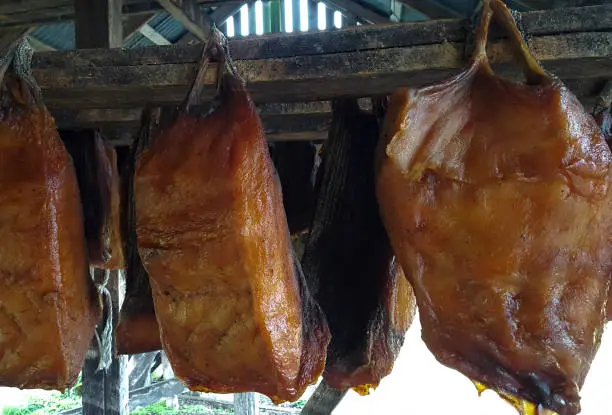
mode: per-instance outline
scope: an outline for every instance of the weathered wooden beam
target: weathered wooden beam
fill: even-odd
[[[28,41],[32,48],[36,51],[54,51],[57,50],[53,47],[41,41],[35,37],[31,35],[30,35],[28,36],[27,37]]]
[[[234,393],[234,415],[259,415],[259,404],[258,399],[255,393],[251,392],[245,393]]]
[[[151,19],[155,17],[155,13],[148,13],[144,14],[123,16],[123,34],[125,40],[139,31],[137,30],[143,25],[148,23]]]
[[[154,28],[149,25],[145,23],[137,31],[144,36],[156,45],[171,45],[172,43],[158,32]]]
[[[83,374],[83,415],[127,415],[128,382],[127,373],[127,357],[117,357],[113,337],[106,337],[103,324],[96,329],[97,335],[101,340],[102,346],[90,350],[88,354],[98,350],[97,358],[87,358],[84,363]],[[123,39],[122,32],[122,0],[74,0],[76,45],[80,48],[116,48],[121,47]],[[107,271],[95,270],[96,274],[107,273],[108,280],[105,287],[110,297],[110,303],[105,301],[104,318],[110,320],[111,327],[115,327],[117,323],[122,299],[121,283],[123,276],[122,271]],[[98,365],[101,358],[100,348],[110,343],[112,347],[112,355],[109,367],[98,371]],[[90,130],[78,133],[85,139],[93,139],[94,132]],[[97,283],[103,282],[106,278],[97,278]]]
[[[331,110],[328,102],[316,102],[318,103],[291,105],[266,105],[261,107],[260,111],[267,137],[269,141],[284,141],[297,140],[316,141],[325,139],[331,120]],[[135,108],[133,109],[115,109],[72,111],[54,111],[53,114],[60,129],[86,129],[90,128],[117,129],[128,132],[133,136],[137,133],[142,109]],[[130,144],[131,140],[126,141],[124,137],[116,137],[119,141],[114,144],[122,146]],[[109,138],[114,141],[114,137],[110,136]]]
[[[75,16],[73,0],[2,0],[0,3],[0,27],[17,27],[37,25],[48,23],[73,20]],[[152,12],[157,12],[164,9],[155,0],[124,0],[123,15],[146,15]],[[233,0],[198,0],[198,2],[207,6],[215,6],[222,5],[235,1]]]
[[[332,413],[335,408],[343,398],[347,391],[341,391],[330,387],[325,380],[322,380],[302,410],[301,415],[328,415]]]
[[[209,37],[209,33],[212,22],[210,18],[201,8],[198,2],[194,0],[157,0],[159,4],[191,33],[195,35],[200,41],[204,42]]]
[[[77,48],[116,48],[121,47],[123,40],[121,11],[122,13],[122,0],[74,0],[76,44]]]
[[[417,11],[425,15],[431,19],[438,19],[455,18],[462,17],[462,14],[451,8],[435,0],[399,0],[404,4]]]
[[[366,22],[375,24],[390,23],[390,13],[382,14],[353,0],[327,0],[326,3],[341,11],[342,12],[350,14]]]
[[[151,385],[151,368],[159,352],[149,352],[145,353],[142,353],[130,356],[129,360],[129,364],[131,367],[128,374],[129,378],[129,386],[130,390],[146,387]]]
[[[130,392],[129,401],[129,410],[131,411],[139,407],[143,407],[160,401],[161,399],[175,396],[181,394],[188,389],[177,379],[170,379],[155,383],[149,386],[134,390]]]
[[[230,48],[237,67],[257,103],[325,100],[336,97],[388,94],[401,85],[419,86],[444,79],[459,72],[465,65],[464,54],[465,24],[460,19],[386,25],[368,25],[327,32],[266,36],[230,41]],[[53,109],[115,108],[140,106],[149,103],[171,104],[181,102],[193,80],[201,51],[201,46],[183,46],[117,50],[88,50],[36,53],[34,59],[34,74],[43,90],[46,104]],[[522,13],[522,23],[530,37],[529,43],[535,55],[547,69],[563,79],[601,78],[612,77],[612,5],[594,7]],[[510,47],[502,40],[493,40],[489,46],[489,55],[495,69],[502,75],[514,75],[514,57]],[[204,100],[214,96],[215,71],[210,69],[205,80]]]
[[[210,15],[210,19],[218,25],[222,24],[230,17],[237,13],[246,1],[239,1],[241,2],[227,4],[218,6]]]

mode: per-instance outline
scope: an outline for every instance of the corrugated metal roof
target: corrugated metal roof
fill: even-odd
[[[56,24],[46,24],[34,30],[31,35],[42,42],[56,49],[61,50],[73,49],[75,45],[74,23],[58,23]],[[169,42],[176,44],[188,31],[176,20],[165,11],[160,11],[151,19],[147,23]],[[427,19],[427,16],[414,9],[404,5],[397,0],[356,0],[368,5],[373,9],[385,12],[393,11],[401,21],[415,21]],[[470,16],[476,5],[478,0],[437,0],[437,3],[466,16]],[[152,41],[137,31],[125,39],[123,46],[127,48],[145,47],[155,45]],[[520,2],[515,4],[513,0],[505,0],[511,7],[520,9]],[[220,27],[225,28],[224,24]]]
[[[149,21],[149,25],[152,27],[165,38],[172,43],[175,43],[187,33],[187,30],[176,20],[167,13],[165,12],[160,12],[153,18]]]
[[[48,24],[37,27],[30,35],[44,43],[58,50],[75,49],[75,34],[74,25],[71,21],[70,23],[66,23]]]

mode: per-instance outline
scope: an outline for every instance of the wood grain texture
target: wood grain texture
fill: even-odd
[[[465,65],[463,40],[465,36],[464,23],[458,20],[374,26],[367,25],[340,30],[282,36],[273,35],[229,42],[238,70],[247,82],[249,91],[258,103],[324,100],[337,97],[388,94],[401,85],[419,86],[444,79],[459,72]],[[53,109],[118,108],[139,106],[147,103],[168,104],[181,102],[194,77],[201,46],[197,46],[158,47],[123,50],[82,50],[66,52],[43,52],[35,54],[34,73],[44,91],[46,103]],[[521,22],[530,37],[530,48],[547,69],[563,79],[599,79],[612,76],[612,5],[556,11],[522,13]],[[505,42],[501,40],[491,43],[489,54],[499,75],[514,76],[513,54]],[[215,70],[209,70],[203,99],[211,99],[214,94]]]
[[[341,401],[347,392],[347,390],[341,391],[330,387],[325,380],[322,380],[302,410],[301,415],[329,415]]]

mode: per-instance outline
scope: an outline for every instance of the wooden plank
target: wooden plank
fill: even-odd
[[[179,21],[188,31],[196,36],[200,41],[205,42],[208,37],[212,22],[208,15],[202,10],[198,2],[194,0],[157,0],[167,12],[173,16],[175,20]]]
[[[324,379],[321,382],[302,410],[301,415],[327,415],[331,414],[333,410],[339,403],[345,395],[347,391],[341,391],[330,387]]]
[[[75,23],[76,43],[77,48],[117,48],[121,47],[123,40],[122,31],[121,0],[75,0],[74,3],[76,19]]]
[[[374,49],[351,52],[252,60],[236,60],[236,66],[247,82],[248,89],[257,103],[324,100],[344,96],[367,96],[391,93],[399,85],[419,86],[442,80],[459,72],[465,64],[463,43],[442,43],[440,44],[388,49]],[[46,102],[50,108],[113,108],[140,106],[149,103],[170,104],[182,101],[193,79],[196,69],[196,63],[154,64],[110,67],[92,66],[70,66],[70,57],[62,67],[41,69],[34,67],[34,74],[43,90]],[[612,77],[612,32],[595,32],[533,37],[530,43],[536,56],[548,70],[563,79]],[[490,56],[496,70],[501,75],[514,75],[513,54],[504,41],[490,44]],[[204,99],[210,99],[214,96],[215,72],[211,69],[205,78]],[[163,60],[162,52],[157,59]],[[337,32],[324,32],[332,35]]]
[[[155,383],[149,386],[134,390],[130,392],[129,403],[129,410],[131,411],[139,407],[143,407],[157,402],[162,399],[172,397],[181,394],[188,389],[177,379],[170,379]]]
[[[245,393],[234,393],[234,415],[259,415],[259,404],[258,399],[256,394],[252,392]]]
[[[96,369],[92,370],[92,360],[86,361],[83,372],[83,415],[127,415],[128,385],[126,357],[117,357],[113,338],[104,338],[104,326],[98,326],[97,331],[102,343],[110,341],[114,345],[112,350],[113,356],[108,369],[98,371],[96,358]],[[74,0],[76,45],[80,48],[107,48],[120,47],[123,41],[121,12],[122,8],[122,0]],[[110,304],[106,303],[104,311],[106,319],[111,318],[112,327],[116,326],[118,319],[121,302],[121,287],[122,271],[113,271],[108,275],[109,279],[106,285],[111,300]],[[80,132],[84,139],[92,139],[92,130]],[[105,271],[96,270],[97,275]],[[105,279],[97,278],[98,283]]]
[[[390,23],[390,13],[383,14],[359,3],[357,1],[349,0],[327,0],[326,3],[331,5],[342,12],[350,14],[366,22],[376,24]]]
[[[172,43],[158,32],[149,25],[145,23],[137,31],[144,36],[152,42],[157,45],[171,45]]]
[[[229,45],[233,58],[237,60],[260,59],[318,55],[376,49],[397,48],[444,43],[464,42],[466,35],[466,21],[459,19],[438,21],[429,21],[383,25],[364,25],[331,32],[313,32],[286,34],[278,34],[230,40]],[[61,67],[67,64],[74,66],[100,66],[153,65],[177,63],[198,63],[201,53],[201,46],[170,48],[138,48],[120,51],[86,50],[68,51],[60,53],[35,53],[33,66],[38,68]],[[584,32],[600,32],[612,30],[612,4],[600,6],[520,13],[522,27],[531,37]]]
[[[113,356],[111,364],[104,377],[104,385],[105,415],[128,415],[129,385],[129,378],[127,372],[128,356],[118,356],[115,342],[113,339]],[[122,269],[117,271],[111,271],[111,277],[107,286],[111,296],[113,313],[112,320],[112,327],[117,327],[122,303],[124,290],[123,284],[124,274]]]
[[[28,36],[28,41],[32,48],[36,51],[54,51],[57,50],[53,47],[41,41],[35,37],[31,35]]]
[[[461,20],[448,20],[378,26],[367,25],[334,31],[294,34],[287,36],[271,35],[230,41],[230,47],[238,69],[248,83],[248,87],[256,102],[316,101],[342,96],[364,96],[389,93],[400,85],[416,86],[440,80],[458,72],[464,65],[464,46],[465,30]],[[119,50],[88,50],[36,53],[34,59],[34,73],[43,89],[46,102],[52,109],[69,108],[115,108],[141,106],[147,103],[178,103],[183,99],[193,79],[202,47],[197,46],[159,47]],[[531,37],[530,46],[545,67],[563,79],[612,77],[612,5],[584,8],[522,13],[522,24]],[[513,54],[503,41],[492,41],[489,48],[491,59],[501,74],[511,74]],[[204,92],[205,99],[212,98],[215,74],[211,69],[205,82],[210,86]]]
[[[236,3],[221,5],[214,10],[210,15],[210,19],[218,25],[223,24],[231,16],[232,16],[238,12],[244,3],[244,1]]]
[[[462,17],[462,14],[451,8],[435,0],[400,0],[402,3],[432,19],[441,19]]]
[[[129,389],[132,390],[152,385],[151,384],[151,368],[159,352],[150,352],[146,353],[142,353],[130,356],[130,360],[129,363],[133,366],[129,372]]]

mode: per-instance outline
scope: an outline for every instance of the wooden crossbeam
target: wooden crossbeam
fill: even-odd
[[[316,101],[345,96],[366,96],[390,93],[400,85],[417,86],[444,79],[458,72],[465,65],[463,41],[466,33],[463,20],[446,20],[376,26],[366,25],[336,31],[265,36],[230,41],[230,49],[238,69],[247,82],[247,86],[256,102]],[[51,109],[71,108],[75,109],[136,107],[151,103],[169,104],[182,101],[193,79],[201,51],[201,46],[184,46],[118,50],[85,50],[62,52],[41,52],[34,55],[34,74],[42,87],[46,102]],[[612,4],[593,7],[522,13],[522,25],[531,36],[530,45],[536,56],[547,69],[566,80],[612,78]],[[506,43],[498,40],[490,43],[490,56],[496,70],[501,74],[512,74],[513,53]],[[205,80],[204,99],[213,98],[216,71],[210,70]]]
[[[351,0],[327,0],[326,3],[333,6],[340,11],[354,16],[368,23],[378,24],[383,23],[390,23],[390,12],[384,15],[370,8],[363,5],[357,1]]]
[[[157,0],[159,4],[191,33],[195,35],[200,41],[205,42],[208,37],[212,22],[210,18],[201,8],[198,2],[194,0]]]
[[[171,42],[152,27],[149,24],[145,23],[137,31],[144,36],[156,45],[171,45]]]
[[[324,415],[331,414],[336,407],[347,393],[347,390],[341,391],[330,387],[324,379],[320,382],[315,391],[302,410],[301,415]]]
[[[399,0],[404,4],[417,11],[425,15],[431,19],[438,19],[455,18],[462,17],[461,13],[443,4],[436,0]]]
[[[0,28],[15,27],[25,27],[47,23],[73,20],[75,16],[73,0],[2,0],[0,3]],[[155,0],[124,0],[122,12],[124,16],[129,15],[144,15],[159,11],[164,9]],[[198,0],[198,2],[211,6],[224,5],[234,1],[232,0]]]
[[[259,108],[268,141],[286,141],[297,140],[316,141],[326,139],[327,131],[331,121],[331,109],[328,102],[316,102],[312,103],[288,104],[273,104],[263,105]],[[86,110],[78,111],[56,111],[52,113],[60,129],[86,129],[90,128],[117,129],[127,132],[132,136],[138,131],[142,110],[138,108],[128,109]],[[115,145],[125,145],[131,143],[118,136],[120,140]]]
[[[35,37],[31,35],[28,35],[27,37],[30,44],[32,48],[36,51],[54,51],[57,50],[53,47],[43,42]]]

